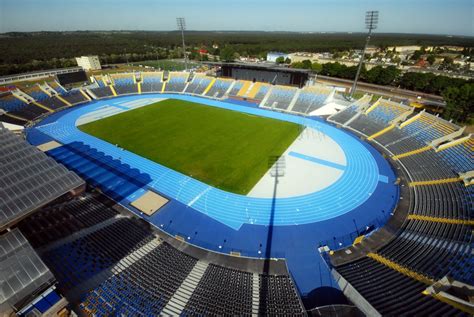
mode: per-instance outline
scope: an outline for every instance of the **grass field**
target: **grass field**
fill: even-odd
[[[241,194],[248,193],[269,168],[268,161],[270,156],[280,156],[301,132],[301,125],[242,113],[175,99],[169,99],[151,105],[126,112],[80,126],[80,130],[113,144],[117,144],[127,150],[223,190]]]

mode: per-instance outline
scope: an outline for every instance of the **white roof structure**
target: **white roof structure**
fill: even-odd
[[[17,228],[0,236],[0,311],[4,312],[9,310],[14,306],[36,291],[49,286],[54,280],[54,276],[37,254],[23,235]]]

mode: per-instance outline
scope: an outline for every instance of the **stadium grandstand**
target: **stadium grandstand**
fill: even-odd
[[[215,81],[205,93],[206,96],[213,98],[220,98],[224,97],[229,90],[230,89],[232,89],[233,81],[229,79],[221,78],[217,78]]]
[[[169,72],[168,77],[164,86],[164,91],[169,92],[183,92],[188,84],[189,76],[189,74],[184,72]]]
[[[291,108],[290,107],[286,110],[291,111],[298,113],[309,114],[325,105],[329,102],[331,94],[335,93],[332,89],[323,86],[319,87],[315,87],[307,87],[299,92],[295,98],[295,100]]]
[[[1,233],[0,308],[9,315],[36,316],[53,312],[83,316],[232,315],[349,316],[468,316],[474,313],[472,298],[474,287],[472,237],[473,230],[474,138],[463,126],[392,100],[365,95],[350,102],[339,96],[335,87],[304,81],[300,75],[290,72],[278,82],[270,80],[272,70],[229,65],[219,77],[208,73],[167,71],[119,72],[91,76],[86,86],[67,89],[54,79],[25,87],[20,85],[0,95],[0,217]],[[248,179],[254,178],[239,191],[228,189],[224,181]],[[7,124],[25,128],[19,135],[6,128]],[[214,173],[219,175],[211,181],[204,177]],[[252,153],[267,150],[257,159]],[[239,171],[229,168],[241,163]]]
[[[251,84],[251,82],[246,81],[236,80],[228,93],[228,95],[234,97],[238,96],[241,91],[242,89],[245,94]],[[243,87],[246,86],[246,88]]]
[[[121,73],[117,74],[112,74],[110,75],[110,79],[113,84],[116,94],[124,95],[125,94],[134,94],[138,93],[138,87],[136,83],[136,78],[134,73]]]
[[[4,118],[5,122],[9,122],[14,124],[19,121],[24,122],[30,121],[48,112],[46,108],[39,106],[38,104],[25,99],[25,98],[16,91],[12,92],[13,93],[8,92],[1,95],[0,98],[2,114]]]
[[[139,87],[139,92],[144,92],[142,93],[150,92],[148,93],[155,92],[161,92],[163,87],[163,72],[145,72],[141,73],[141,81],[138,83]]]
[[[48,98],[49,96],[41,87],[40,85],[35,85],[28,87],[23,91],[26,93],[34,99],[40,102]]]
[[[296,94],[297,90],[292,87],[287,87],[281,86],[283,87],[272,87],[272,91],[266,99],[262,101],[262,107],[268,107],[271,109],[275,109],[286,110],[288,106],[291,106],[292,101]]]
[[[210,88],[214,83],[215,80],[207,76],[205,76],[201,74],[195,74],[192,80],[186,86],[184,93],[199,95],[201,95],[206,92],[208,91],[208,87]]]

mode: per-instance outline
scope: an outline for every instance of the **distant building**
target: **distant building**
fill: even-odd
[[[319,54],[315,54],[306,52],[297,52],[288,55],[291,61],[294,62],[301,62],[304,60],[309,60],[312,62],[317,62]]]
[[[101,66],[100,61],[98,56],[82,56],[80,57],[76,57],[76,60],[77,64],[85,70],[100,70]]]
[[[468,59],[460,58],[455,58],[454,60],[453,58],[453,63],[462,67],[468,66],[470,65],[470,61]]]
[[[386,48],[390,51],[396,50],[394,51],[402,54],[409,54],[421,49],[422,47],[423,46],[412,45],[410,46],[402,46],[390,47]],[[433,47],[425,47],[425,50],[428,51],[432,51],[433,49]]]
[[[239,60],[242,62],[246,62],[257,63],[261,60],[260,59],[256,57],[242,56],[240,56]]]
[[[415,66],[420,67],[425,67],[427,66],[427,62],[425,60],[422,59],[418,60],[415,64]]]
[[[377,47],[373,46],[369,46],[369,48],[368,46],[365,53],[370,55],[374,55],[376,53],[380,52],[380,49]],[[362,52],[362,51],[360,51],[359,53],[361,56]]]
[[[266,60],[270,62],[276,62],[276,61],[279,57],[283,57],[285,59],[289,57],[289,55],[281,52],[268,52],[267,54],[267,58]]]
[[[445,46],[442,48],[452,51],[462,52],[464,49],[464,47],[460,46]]]

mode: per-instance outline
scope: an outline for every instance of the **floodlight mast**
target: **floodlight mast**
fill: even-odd
[[[189,70],[188,69],[187,57],[186,52],[184,34],[184,32],[186,28],[185,18],[183,17],[179,17],[175,20],[177,20],[178,31],[179,29],[181,31],[182,39],[183,52],[185,64],[185,71]]]
[[[372,30],[376,29],[377,28],[379,11],[367,11],[366,14],[365,19],[366,29],[369,29],[365,44],[357,71],[356,75],[350,94],[350,99],[352,99],[357,87],[357,84],[360,74],[364,61],[365,57],[365,53],[371,38]]]

